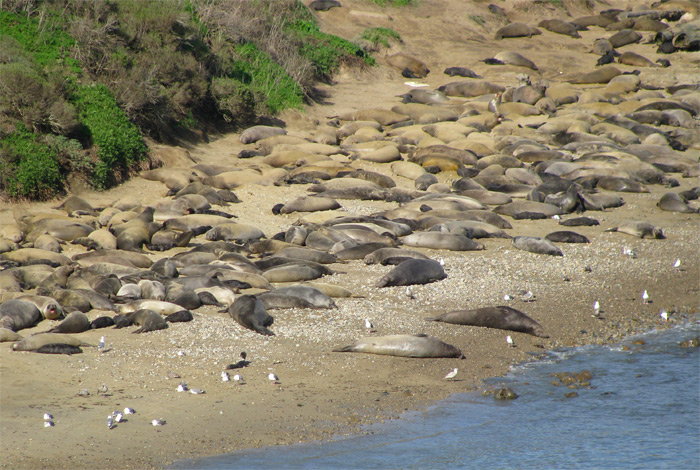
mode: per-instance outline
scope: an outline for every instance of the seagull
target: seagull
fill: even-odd
[[[660,312],[660,317],[665,321],[663,322],[667,322],[669,317],[668,313],[665,309]]]
[[[105,336],[102,336],[99,342],[97,347],[99,352],[104,352],[106,345]]]
[[[646,304],[650,303],[649,298],[650,300],[650,297],[647,291],[648,290],[644,290],[643,294],[642,295],[642,299],[644,304]]]
[[[530,292],[529,290],[523,294],[522,299],[525,302],[529,302],[533,300],[534,296],[534,295],[531,290]]]
[[[458,368],[454,368],[453,370],[446,374],[446,375],[444,378],[444,379],[452,381],[457,374],[458,372]]]
[[[125,407],[123,413],[126,414],[135,414],[135,410],[134,409],[129,407]]]
[[[674,262],[673,266],[674,268],[679,269],[681,264],[681,260],[679,259],[678,259]]]
[[[509,334],[506,338],[506,340],[507,344],[511,347],[515,347],[514,341],[510,335]]]
[[[594,317],[599,317],[600,315],[600,305],[598,301],[595,301],[594,306],[593,304],[594,312]]]
[[[108,429],[113,429],[115,426],[114,421],[111,415],[107,417],[107,425]]]
[[[269,381],[274,384],[278,383],[279,379],[278,376],[273,373],[269,373],[268,376]]]
[[[560,220],[561,218],[560,216],[555,214],[555,215],[552,216],[552,219],[556,220]]]
[[[47,413],[46,412],[43,416],[43,419],[46,420],[53,420],[54,418],[51,414]]]
[[[223,382],[228,382],[230,381],[230,377],[228,373],[226,371],[222,371],[221,376]]]
[[[98,392],[104,395],[108,392],[109,388],[108,387],[104,382],[98,389]]]
[[[118,423],[122,421],[123,415],[121,411],[113,411],[111,417],[112,415],[113,420]]]
[[[410,286],[406,288],[406,296],[410,299],[414,299],[416,298],[412,288]]]
[[[44,427],[53,427],[54,425],[53,421],[45,421],[44,423]]]
[[[635,252],[634,252],[632,248],[628,247],[624,247],[623,250],[623,255],[625,255],[635,258],[637,257]]]
[[[166,421],[161,419],[153,419],[151,423],[152,423],[153,426],[162,426],[166,424]]]
[[[189,392],[193,394],[203,394],[207,393],[202,389],[198,388],[193,388],[189,389]]]
[[[235,374],[233,377],[233,380],[242,384],[244,382],[244,378],[239,374]]]
[[[445,262],[443,258],[439,258],[438,260],[439,264],[443,267],[445,266]]]
[[[373,328],[375,327],[369,319],[365,319],[365,327],[370,333]]]
[[[187,384],[184,382],[182,382],[178,385],[177,390],[179,392],[184,392],[188,390]]]
[[[513,300],[513,297],[507,294],[503,296],[503,298],[505,301],[509,301]]]

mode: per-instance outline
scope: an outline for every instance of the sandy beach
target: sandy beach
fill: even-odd
[[[696,320],[700,311],[699,214],[663,212],[656,205],[663,194],[697,188],[699,179],[674,174],[680,185],[671,189],[660,184],[648,185],[649,193],[622,193],[623,207],[584,213],[599,220],[600,226],[573,228],[592,242],[588,244],[559,244],[563,258],[518,251],[507,238],[482,238],[486,250],[465,252],[417,249],[432,258],[444,260],[446,280],[413,287],[413,299],[403,287],[376,288],[374,283],[390,270],[390,266],[366,265],[361,259],[328,265],[335,273],[318,281],[351,289],[354,297],[334,299],[339,308],[326,310],[294,309],[273,311],[275,336],[267,337],[242,328],[217,308],[205,306],[193,311],[194,322],[172,324],[168,329],[137,335],[126,329],[95,329],[75,335],[94,346],[105,335],[107,351],[84,346],[84,353],[69,356],[13,352],[9,342],[0,344],[0,468],[17,469],[60,468],[162,468],[176,460],[227,453],[246,448],[307,442],[359,432],[363,424],[395,419],[408,410],[420,410],[452,394],[480,389],[484,378],[506,374],[511,365],[534,359],[545,350],[589,344],[607,344],[631,334]],[[441,72],[447,66],[468,65],[494,83],[514,85],[518,67],[494,69],[479,61],[506,47],[521,50],[540,66],[539,77],[555,82],[561,74],[592,69],[598,56],[585,53],[594,39],[609,33],[594,27],[577,40],[553,34],[495,42],[491,31],[465,19],[468,14],[486,13],[486,3],[463,6],[461,0],[424,0],[407,15],[403,9],[383,9],[358,0],[342,2],[344,8],[318,14],[323,29],[350,39],[367,26],[391,26],[405,39],[401,48],[427,62],[432,72],[422,81],[434,89],[451,80]],[[331,117],[354,109],[391,108],[409,88],[399,71],[381,64],[372,70],[345,70],[329,85],[320,85],[328,100],[280,115],[290,135],[306,137]],[[225,208],[242,222],[259,228],[269,237],[292,226],[301,214],[272,215],[272,206],[307,194],[308,184],[283,186],[246,185],[233,190],[242,202]],[[426,333],[460,348],[466,359],[415,359],[331,351],[364,336]],[[505,304],[522,311],[543,325],[549,339],[493,329],[428,322],[424,318],[453,310]],[[150,143],[156,157],[175,167],[193,162],[236,166],[239,151],[255,147],[238,141],[239,134],[210,136],[210,142],[178,148]],[[137,176],[107,192],[82,191],[79,195],[98,208],[134,193],[148,204],[166,197],[166,186]],[[670,54],[671,68],[646,68],[640,81],[662,87],[696,80],[700,52]],[[666,239],[642,239],[606,230],[628,220],[645,220],[663,229]],[[15,213],[61,213],[55,201],[29,204],[1,203],[0,224],[11,224]],[[511,235],[543,236],[561,228],[556,220],[511,220]],[[512,12],[510,19],[534,24],[559,12],[541,6],[518,10],[511,0],[498,4]],[[344,213],[367,215],[397,207],[396,202],[341,200]],[[392,176],[398,186],[413,190],[415,181],[392,175],[387,164],[353,160],[341,155],[334,157],[360,168]],[[220,373],[244,351],[251,364],[239,371],[246,383],[222,382]],[[110,430],[106,424],[108,414],[128,407],[136,410]],[[20,332],[23,337],[46,330],[59,323],[47,320]],[[656,45],[639,43],[625,47],[653,58]],[[437,180],[448,185],[460,178],[455,171],[438,172]],[[176,389],[182,381],[205,394],[180,393]],[[65,244],[64,256],[85,252],[84,247]],[[53,414],[55,426],[44,428],[42,414]],[[684,154],[698,162],[700,148],[688,148]],[[588,11],[573,4],[570,20]],[[155,261],[176,251],[147,253]],[[592,316],[595,301],[601,302],[601,319]],[[459,370],[455,381],[442,378],[455,367]],[[374,323],[374,333],[364,330],[366,317]],[[91,320],[107,313],[94,310],[87,313]],[[663,308],[671,315],[667,323],[658,316]],[[267,380],[270,372],[280,377],[276,385]],[[506,345],[506,335],[512,335],[516,348]],[[153,419],[166,420],[165,426],[152,426]],[[623,8],[636,2],[609,2]],[[521,291],[533,293],[532,299],[522,299]],[[190,246],[206,241],[200,234]],[[646,289],[651,302],[641,301]],[[581,86],[595,91],[600,85]],[[628,247],[636,256],[623,254]]]

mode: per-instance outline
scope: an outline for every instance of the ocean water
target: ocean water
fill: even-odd
[[[650,332],[609,347],[591,346],[550,352],[543,360],[519,365],[506,377],[487,381],[489,388],[508,386],[519,395],[519,399],[504,401],[477,393],[457,394],[423,412],[415,412],[386,424],[367,426],[367,434],[320,443],[263,448],[203,459],[175,462],[172,469],[358,469],[362,468],[407,469],[700,469],[700,348],[680,348],[679,342],[700,335],[700,324],[695,323],[661,332]],[[591,371],[590,387],[575,389],[551,385],[557,380],[553,373]],[[577,397],[564,397],[571,392],[579,393]]]

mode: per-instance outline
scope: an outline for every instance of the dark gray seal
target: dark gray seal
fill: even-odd
[[[423,334],[415,335],[393,335],[378,337],[363,338],[356,340],[353,344],[346,346],[334,349],[333,352],[355,352],[402,357],[421,358],[462,358],[463,356],[459,349],[436,338]]]
[[[159,330],[168,328],[168,324],[160,314],[148,309],[142,309],[126,314],[126,318],[134,325],[140,326],[140,328],[132,332],[136,334]]]
[[[521,311],[507,306],[498,306],[494,307],[485,307],[476,309],[451,311],[434,317],[426,318],[427,321],[433,321],[464,325],[494,328],[525,333],[539,337],[548,338],[540,324]]]
[[[665,237],[661,228],[655,227],[654,225],[647,222],[639,221],[629,221],[631,222],[626,222],[619,226],[608,229],[607,232],[620,232],[640,238],[664,239]]]
[[[43,319],[41,312],[33,303],[16,299],[5,302],[0,305],[0,328],[5,328],[16,331],[33,326]]]
[[[450,76],[459,76],[467,78],[472,78],[479,79],[484,77],[477,74],[471,70],[465,67],[447,67],[443,73]]]
[[[574,243],[590,243],[590,240],[586,237],[582,235],[572,231],[556,231],[552,232],[545,236],[546,239],[553,242]]]
[[[243,295],[237,299],[228,309],[230,317],[244,327],[263,335],[272,336],[275,334],[267,328],[273,324],[274,318],[268,314],[262,302],[252,295]]]
[[[374,287],[406,286],[410,285],[425,284],[441,280],[447,277],[442,265],[437,261],[429,259],[413,259],[402,262],[379,280]]]
[[[564,220],[560,220],[559,225],[568,226],[595,226],[600,225],[599,220],[589,217],[577,217],[573,218]]]
[[[658,202],[657,207],[664,211],[687,213],[697,213],[697,211],[688,205],[678,194],[671,192],[664,194]]]
[[[91,329],[91,322],[85,314],[81,312],[70,312],[60,324],[48,331],[51,333],[80,333]]]

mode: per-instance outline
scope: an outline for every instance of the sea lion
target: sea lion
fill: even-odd
[[[401,263],[380,279],[375,283],[375,287],[381,287],[402,286],[426,284],[444,279],[448,276],[439,262],[431,259],[411,259]]]
[[[539,337],[548,338],[540,324],[521,311],[507,306],[498,306],[494,307],[486,307],[468,310],[455,310],[434,317],[426,318],[427,321],[434,321],[455,324],[494,328],[525,333]]]
[[[665,237],[661,228],[656,227],[648,222],[638,221],[628,221],[619,226],[605,230],[608,232],[620,232],[640,238],[664,239]]]
[[[555,256],[563,256],[562,252],[558,247],[548,240],[539,237],[517,236],[512,239],[512,245],[519,249],[539,254],[545,254]]]
[[[5,328],[16,331],[33,326],[43,318],[41,313],[34,303],[25,300],[13,299],[0,304],[0,328]]]
[[[357,340],[350,345],[334,349],[333,352],[355,352],[402,357],[419,358],[463,358],[462,352],[455,346],[445,343],[437,338],[422,334],[415,335],[393,335],[376,337],[362,338]]]
[[[590,240],[586,237],[575,232],[571,231],[556,231],[552,232],[545,236],[545,240],[546,239],[553,242],[574,243],[590,243]]]
[[[134,312],[129,313],[125,316],[131,323],[141,327],[131,333],[137,334],[169,328],[168,324],[160,314],[148,309],[141,309]]]
[[[495,35],[495,39],[498,40],[505,38],[525,37],[529,38],[534,35],[539,35],[543,33],[537,28],[527,25],[523,23],[514,22],[507,25],[498,29]]]
[[[46,331],[50,333],[80,333],[91,329],[91,322],[83,312],[71,312],[59,325]]]
[[[274,333],[267,328],[272,325],[274,321],[273,317],[268,314],[262,302],[252,295],[244,295],[240,297],[229,307],[228,312],[232,319],[244,327],[263,335],[270,336],[274,336]]]
[[[56,333],[40,333],[23,339],[17,343],[13,343],[12,348],[15,351],[34,351],[45,345],[52,344],[67,344],[73,346],[90,346],[90,345],[77,338],[68,335]]]

